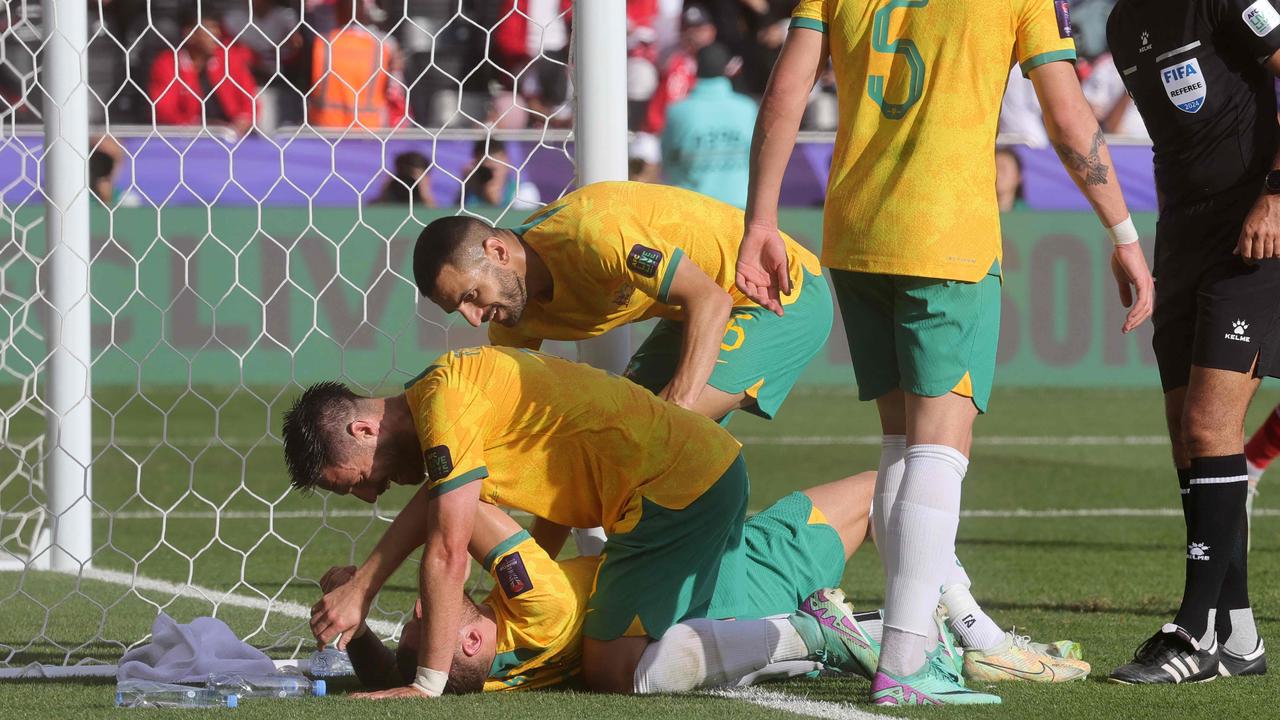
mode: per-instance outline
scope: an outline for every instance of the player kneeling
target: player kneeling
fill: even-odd
[[[679,692],[793,676],[828,668],[870,676],[877,662],[881,615],[877,612],[854,614],[838,588],[848,557],[863,543],[875,474],[864,474],[790,494],[745,522],[742,544],[727,551],[705,618],[687,618],[644,647],[635,668],[631,693]],[[583,620],[601,558],[587,556],[557,562],[505,513],[486,504],[478,514],[473,545],[494,581],[494,589],[479,605],[466,599],[446,689],[453,693],[545,688],[578,682],[581,674]],[[419,604],[395,652],[387,648],[363,626],[347,648],[359,678],[373,688],[400,686],[414,678],[421,640],[421,608]],[[320,582],[327,593],[353,577],[355,567],[335,567]]]

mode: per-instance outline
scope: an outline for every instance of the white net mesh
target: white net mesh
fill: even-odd
[[[430,218],[463,210],[508,223],[568,189],[575,174],[566,143],[573,112],[568,78],[569,18],[563,3],[442,0],[206,0],[58,0],[64,12],[88,12],[87,41],[81,48],[38,2],[6,2],[0,30],[0,397],[0,665],[108,663],[145,637],[158,610],[182,620],[214,614],[254,645],[285,655],[310,649],[306,618],[324,569],[362,560],[408,492],[391,491],[376,509],[346,499],[288,493],[278,439],[280,414],[303,385],[338,377],[364,393],[394,388],[447,348],[483,342],[482,334],[417,301],[409,267],[413,239]],[[43,476],[67,433],[48,400],[50,363],[59,342],[49,330],[71,313],[52,299],[51,288],[84,287],[79,278],[54,276],[56,238],[46,214],[51,182],[74,182],[77,198],[89,198],[90,233],[87,288],[78,293],[90,312],[92,389],[81,399],[92,415],[92,462],[65,479]],[[88,92],[89,149],[73,178],[51,176],[44,133],[66,113],[48,105],[50,55],[61,42],[82,62],[76,82]],[[91,555],[70,573],[44,569],[74,528],[49,506],[48,487],[67,482],[91,507]],[[393,633],[417,590],[411,571],[391,580],[371,615],[383,635]]]

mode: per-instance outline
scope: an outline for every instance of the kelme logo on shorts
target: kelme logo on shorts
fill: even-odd
[[[453,470],[453,465],[449,448],[444,445],[438,445],[424,452],[425,467],[429,478],[434,481],[443,479],[449,476]]]
[[[1169,99],[1179,109],[1185,112],[1194,114],[1200,110],[1207,94],[1207,86],[1197,58],[1192,59],[1161,69],[1161,79]]]
[[[626,262],[629,269],[644,277],[654,278],[663,259],[663,253],[658,250],[641,245],[636,243],[630,251]]]
[[[513,598],[534,588],[519,552],[513,552],[500,560],[495,569],[495,574],[499,584],[508,598]]]

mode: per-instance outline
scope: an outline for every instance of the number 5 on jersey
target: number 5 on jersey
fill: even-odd
[[[923,94],[926,68],[923,59],[913,41],[902,37],[892,41],[888,38],[893,10],[900,8],[906,9],[921,8],[928,5],[929,0],[889,0],[874,14],[872,46],[875,52],[898,55],[902,55],[907,64],[909,86],[907,98],[901,102],[887,102],[885,98],[886,76],[872,74],[868,79],[868,96],[878,104],[884,117],[893,120],[902,119]]]

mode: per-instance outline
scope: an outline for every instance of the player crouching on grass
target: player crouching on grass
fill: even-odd
[[[719,631],[725,624],[697,618],[684,619],[647,645],[634,672],[633,693],[680,692],[794,676],[827,667],[843,668],[869,678],[875,666],[880,622],[877,611],[852,616],[835,586],[844,574],[845,562],[865,538],[875,473],[867,473],[790,494],[746,521],[739,549],[744,562],[734,565],[743,575],[718,577],[707,618],[735,619],[731,635]],[[481,502],[469,549],[495,581],[493,591],[478,605],[466,597],[446,693],[546,688],[574,684],[581,676],[582,629],[593,581],[602,559],[592,555],[556,562],[507,513]],[[415,608],[415,618],[404,627],[399,647],[393,652],[362,624],[346,647],[357,675],[368,688],[396,687],[414,680],[420,643],[420,608]],[[351,566],[331,568],[320,581],[326,593],[346,583],[357,570]],[[801,637],[777,631],[789,623]],[[842,642],[828,645],[835,632]],[[819,622],[828,624],[826,637]]]
[[[413,275],[419,291],[446,312],[457,312],[473,325],[488,323],[489,339],[496,345],[539,348],[544,340],[583,340],[633,322],[661,318],[630,361],[624,375],[665,399],[718,421],[739,408],[772,419],[807,364],[825,344],[833,319],[832,296],[815,255],[781,232],[775,268],[788,279],[786,289],[759,305],[734,285],[744,215],[740,209],[688,190],[634,182],[605,182],[585,186],[562,197],[514,228],[496,228],[481,220],[462,216],[437,219],[424,229],[414,246]],[[1089,672],[1076,643],[1033,644],[999,626],[972,597],[970,579],[958,559],[952,559],[941,597],[950,628],[967,648],[965,676],[980,681],[1011,680],[1049,682],[1081,679]],[[903,478],[905,435],[885,436],[880,471],[886,478]],[[534,537],[554,555],[568,531],[537,519],[531,529]],[[887,513],[880,513],[876,525],[888,529]]]
[[[382,584],[416,547],[425,545],[421,565],[422,640],[413,684],[371,694],[375,697],[437,697],[445,690],[463,617],[463,582],[475,545],[476,518],[483,503],[521,510],[566,527],[602,526],[609,534],[583,619],[582,665],[584,685],[596,691],[630,692],[648,645],[684,619],[705,617],[716,599],[718,577],[741,577],[748,479],[737,441],[713,421],[660,400],[636,384],[587,366],[525,350],[485,347],[449,352],[409,383],[404,394],[378,398],[359,397],[339,383],[320,383],[307,389],[283,418],[284,450],[293,485],[300,489],[319,488],[373,502],[391,483],[423,485],[388,528],[362,567],[314,606],[310,629],[323,645],[358,629]],[[803,658],[844,643],[833,626],[805,635],[786,619],[758,627],[746,623],[707,621],[718,642],[755,648],[760,654],[782,649]],[[850,618],[841,602],[825,609],[838,619]],[[709,676],[724,657],[706,657]]]

